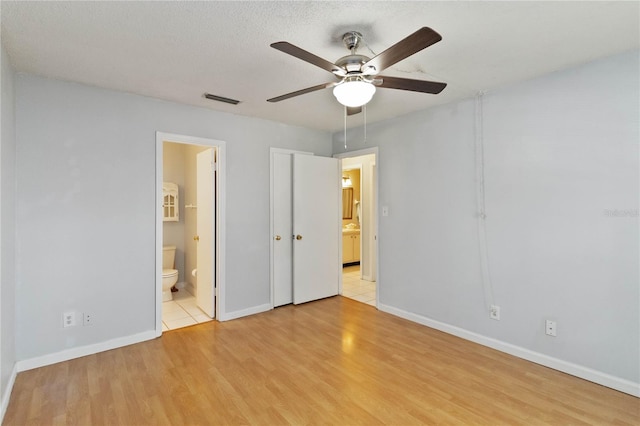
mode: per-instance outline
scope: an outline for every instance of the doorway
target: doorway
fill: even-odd
[[[166,304],[165,319],[171,318],[176,328],[216,318],[220,320],[224,317],[224,222],[225,175],[224,171],[225,143],[217,140],[156,132],[156,264],[156,335],[160,336],[167,328],[163,321],[163,308]],[[163,302],[163,246],[175,247],[175,265],[180,277],[171,303]],[[168,227],[164,214],[163,183],[168,175],[179,182],[182,187],[178,192],[177,205],[180,215],[172,219]],[[177,158],[166,162],[165,151]],[[179,321],[178,316],[185,317]]]
[[[342,160],[343,191],[349,191],[353,196],[343,197],[343,219],[342,223],[343,241],[343,255],[342,260],[343,268],[341,294],[346,297],[374,306],[378,305],[379,295],[377,279],[378,275],[377,212],[377,197],[378,191],[377,170],[378,148],[373,148],[334,155]],[[344,204],[344,199],[351,203],[350,207]]]

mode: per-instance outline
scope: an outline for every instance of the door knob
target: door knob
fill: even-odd
[[[198,237],[197,235],[193,237],[194,242],[195,241],[199,241],[199,235]]]
[[[296,240],[301,240],[302,238],[302,236],[298,234],[298,235],[295,236]]]
[[[279,241],[280,239],[281,241],[281,236],[280,235],[276,235],[275,238],[275,240]]]

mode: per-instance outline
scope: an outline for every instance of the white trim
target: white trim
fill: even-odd
[[[349,158],[363,156],[373,154],[375,154],[377,159],[379,152],[378,147],[372,147],[368,148],[354,151],[348,151],[340,153],[334,154],[333,157],[342,159],[345,158]]]
[[[157,266],[162,264],[162,206],[163,202],[162,191],[162,173],[163,163],[162,152],[163,134],[156,132],[156,221],[156,260],[155,264],[156,290],[156,337],[162,336],[162,273],[161,268]],[[161,289],[158,291],[158,286]]]
[[[21,372],[66,361],[73,359],[138,343],[154,339],[158,337],[155,330],[151,330],[129,336],[121,337],[94,344],[72,348],[58,352],[18,361],[16,365],[17,372]]]
[[[640,397],[640,383],[636,383],[576,364],[553,357],[482,335],[423,316],[379,303],[378,309],[391,314],[429,327],[497,350],[571,375],[605,386],[636,397]]]
[[[274,228],[274,182],[274,154],[296,154],[315,155],[311,152],[299,151],[295,150],[270,147],[270,211],[270,229],[269,233],[270,237],[270,258],[269,262],[270,268],[270,300],[271,308],[274,308],[274,296],[275,292],[274,287],[275,287],[274,276],[274,237],[275,233]]]
[[[375,270],[371,270],[372,276],[368,276],[368,280],[377,282],[379,276],[378,273],[378,225],[379,221],[378,208],[378,156],[376,153],[374,163],[369,165],[369,175],[373,177],[372,180],[374,186],[371,191],[370,196],[372,200],[370,204],[370,210],[369,214],[373,221],[372,232],[374,232],[374,237],[369,242],[370,244],[369,249],[371,257],[370,261],[374,262],[375,266]],[[380,292],[376,291],[376,298]],[[376,288],[380,288],[377,285],[376,283]]]
[[[12,371],[3,394],[0,409],[0,425],[3,420],[7,410],[10,400],[12,391],[18,371],[17,364],[14,364]]]
[[[223,317],[218,318],[218,321],[226,321],[235,319],[268,311],[273,310],[271,302],[253,307],[231,312],[226,313]]]
[[[162,335],[162,274],[160,265],[162,265],[162,246],[163,224],[162,210],[163,198],[162,190],[163,172],[163,134],[156,132],[156,196],[155,201],[156,205],[155,212],[156,210],[155,259],[155,281],[156,285],[155,312],[156,325],[155,332],[157,337]]]
[[[156,272],[156,337],[162,334],[162,284],[161,267],[157,266],[162,264],[162,212],[160,207],[162,198],[163,148],[164,141],[184,144],[208,146],[217,148],[217,169],[216,235],[216,305],[215,314],[217,319],[225,317],[225,295],[225,280],[226,226],[226,142],[207,138],[160,132],[156,132]]]
[[[217,193],[216,208],[217,212],[216,231],[216,245],[217,249],[216,254],[216,305],[216,316],[218,319],[223,318],[226,314],[226,235],[226,168],[227,164],[226,159],[226,143],[222,141],[217,141],[218,145],[216,168],[217,172],[216,189]]]
[[[343,238],[344,238],[342,230],[343,217],[344,207],[342,203],[343,199],[342,194],[342,189],[338,190],[339,199],[338,203],[339,209],[339,218],[340,216],[339,225],[337,232],[339,233],[338,238],[339,243],[338,246],[338,257],[339,261],[338,266],[339,266],[338,275],[338,294],[341,295],[343,294],[343,261],[344,257],[343,250]],[[342,182],[343,170],[342,159],[338,157],[338,181],[340,184],[340,188],[342,188]],[[359,248],[362,253],[361,246],[360,248]]]

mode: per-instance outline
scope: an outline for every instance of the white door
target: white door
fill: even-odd
[[[285,305],[293,302],[292,270],[292,185],[292,155],[288,153],[273,153],[273,172],[273,239],[273,301],[274,307]]]
[[[215,187],[215,156],[214,149],[210,148],[197,154],[197,182],[196,187],[197,207],[196,211],[197,245],[196,261],[197,265],[197,274],[196,301],[199,308],[213,319],[215,315],[215,301],[214,297],[215,287],[215,199],[214,195]]]
[[[294,154],[293,161],[293,303],[298,304],[338,294],[341,266],[339,257],[341,240],[341,211],[340,160],[333,158]]]

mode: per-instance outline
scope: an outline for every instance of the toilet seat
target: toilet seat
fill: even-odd
[[[162,273],[162,277],[165,278],[173,276],[175,276],[178,274],[178,270],[174,269],[163,269]]]

